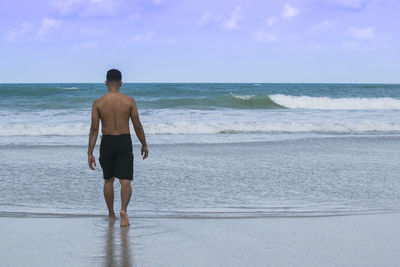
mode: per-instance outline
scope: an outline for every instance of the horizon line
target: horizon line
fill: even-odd
[[[140,82],[134,81],[136,82],[123,82],[123,84],[180,84],[379,84],[392,85],[390,84],[396,85],[400,84],[400,82],[152,82],[144,81]],[[104,84],[104,82],[0,82],[0,85],[9,84]]]

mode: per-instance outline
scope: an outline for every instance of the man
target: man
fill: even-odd
[[[102,132],[99,161],[103,170],[104,186],[104,196],[109,212],[109,218],[111,222],[115,221],[115,215],[113,206],[114,198],[114,191],[113,184],[115,177],[119,179],[121,187],[120,227],[126,227],[130,225],[127,213],[127,209],[131,195],[131,181],[133,178],[133,163],[132,144],[130,134],[129,119],[131,119],[136,134],[142,145],[141,152],[145,160],[148,156],[148,150],[145,136],[143,128],[139,118],[137,107],[134,99],[124,94],[120,93],[119,89],[122,85],[122,76],[120,70],[112,69],[107,72],[105,85],[108,87],[108,93],[94,101],[92,106],[91,125],[89,137],[88,154],[88,164],[91,169],[95,170],[96,164],[93,152],[97,139],[99,128],[99,119],[101,120],[102,128]]]

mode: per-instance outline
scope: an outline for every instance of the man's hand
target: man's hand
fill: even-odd
[[[95,157],[91,154],[89,154],[88,157],[88,162],[89,168],[92,168],[90,169],[95,170],[96,164]]]
[[[141,151],[141,155],[143,156],[143,160],[147,158],[148,156],[148,152],[149,154],[147,146],[142,146]]]

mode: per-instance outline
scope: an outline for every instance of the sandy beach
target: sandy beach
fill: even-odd
[[[292,218],[191,219],[173,218],[131,218],[132,228],[119,228],[118,223],[111,226],[103,216],[77,216],[73,217],[45,215],[27,216],[23,214],[9,214],[0,218],[0,234],[3,240],[0,244],[2,266],[400,266],[400,232],[398,225],[400,213],[386,214]]]

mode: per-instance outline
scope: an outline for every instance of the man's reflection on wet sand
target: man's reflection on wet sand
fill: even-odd
[[[131,256],[130,254],[131,252],[129,248],[129,229],[131,228],[127,227],[123,227],[125,228],[120,228],[121,247],[121,256],[122,266],[132,266],[131,260]]]
[[[106,232],[105,241],[105,251],[104,266],[132,266],[131,257],[131,252],[129,248],[129,227],[117,228],[114,225],[114,223],[110,223]],[[118,238],[115,233],[119,233],[120,243],[114,239]]]

